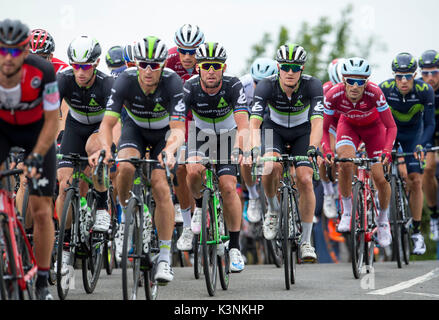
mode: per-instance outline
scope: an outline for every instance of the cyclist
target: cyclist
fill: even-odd
[[[184,83],[194,75],[198,74],[196,67],[195,50],[204,43],[204,34],[198,26],[189,24],[183,24],[175,33],[174,40],[176,47],[169,49],[166,67],[175,71],[181,78]],[[192,249],[193,233],[192,228],[191,214],[194,202],[186,182],[187,172],[185,165],[179,165],[177,169],[177,177],[178,185],[174,187],[176,196],[178,200],[180,207],[181,216],[183,220],[183,231],[177,242],[177,249],[186,251]],[[189,130],[189,125],[192,120],[192,112],[189,110],[187,114],[186,123],[186,144]],[[201,221],[194,220],[194,226],[199,225]],[[200,216],[194,216],[195,220]]]
[[[354,57],[345,60],[342,67],[343,83],[338,84],[328,91],[325,97],[323,140],[322,144],[325,154],[334,155],[329,145],[329,128],[334,122],[334,114],[339,111],[340,115],[337,127],[336,152],[340,158],[352,158],[356,156],[356,151],[360,141],[364,142],[369,157],[385,156],[383,163],[374,163],[371,172],[378,194],[380,209],[378,220],[378,241],[381,246],[388,246],[391,242],[391,236],[388,216],[391,187],[384,177],[383,166],[389,161],[397,130],[390,109],[380,88],[368,80],[371,73],[371,67],[365,59]],[[338,228],[338,232],[349,232],[352,205],[351,199],[353,163],[341,163],[338,180],[342,201],[343,213]]]
[[[98,41],[88,36],[81,36],[74,39],[70,44],[67,50],[69,61],[72,68],[58,74],[57,78],[60,92],[60,100],[64,99],[69,107],[65,122],[65,129],[60,148],[60,154],[78,153],[82,156],[90,155],[99,150],[98,132],[100,123],[103,118],[106,104],[114,79],[110,76],[98,70],[97,67],[100,61],[101,47]],[[73,164],[67,160],[59,160],[57,173],[59,184],[59,193],[56,203],[57,212],[62,212],[67,188],[73,172]],[[110,216],[107,208],[107,192],[98,192],[96,220],[92,230],[99,232],[106,232],[110,225]],[[69,241],[69,233],[67,232],[65,241]],[[84,196],[87,190],[82,190]]]
[[[431,212],[430,221],[430,235],[433,241],[439,241],[439,212],[437,209],[437,182],[435,174],[436,174],[436,157],[434,152],[428,152],[426,158],[426,166],[424,170],[423,185],[423,189],[425,196],[427,205]],[[439,53],[435,50],[426,50],[419,59],[419,66],[421,69],[422,79],[433,88],[435,95],[435,122],[436,124],[435,133],[429,145],[439,145]]]
[[[133,49],[135,42],[134,44],[130,44],[126,45],[123,49],[123,57],[127,68],[136,67],[136,65],[134,57]]]
[[[184,142],[185,105],[182,101],[182,81],[175,72],[164,67],[168,53],[165,43],[157,37],[148,36],[136,43],[134,49],[134,56],[138,68],[129,68],[116,79],[107,106],[107,110],[99,129],[99,139],[107,154],[105,161],[111,156],[110,149],[112,141],[112,129],[120,117],[122,106],[127,110],[128,116],[123,124],[121,137],[118,148],[118,158],[143,157],[147,146],[151,146],[150,158],[161,160],[161,152],[165,150],[170,166],[174,158],[174,154],[179,146]],[[170,264],[170,252],[172,235],[174,228],[174,211],[169,188],[163,166],[159,164],[153,166],[151,178],[152,192],[156,206],[154,214],[154,219],[158,234],[160,249],[155,279],[164,285],[173,280],[174,274]],[[117,186],[121,204],[126,205],[134,178],[135,169],[133,165],[127,162],[122,162],[118,164]],[[90,164],[96,163],[100,153],[99,151],[90,157]],[[171,130],[170,136],[166,139],[169,130]],[[149,242],[148,238],[142,240]],[[124,213],[127,207],[123,207]]]
[[[258,82],[267,77],[277,74],[279,69],[276,61],[272,59],[263,57],[255,59],[250,68],[250,73],[241,77],[240,80],[243,86],[249,108],[250,109],[253,99],[255,88]],[[250,171],[247,166],[241,173],[242,173],[248,192],[249,199],[247,209],[247,217],[250,222],[255,223],[261,219],[261,209],[260,196],[258,193],[256,184],[252,180],[251,169]]]
[[[29,55],[29,42],[31,34],[29,28],[19,20],[6,19],[0,22],[0,162],[5,161],[12,146],[19,146],[26,150],[25,171],[29,177],[35,178],[40,175],[38,183],[41,195],[38,190],[31,189],[29,199],[34,226],[34,250],[38,268],[38,274],[35,286],[37,299],[44,300],[50,300],[54,299],[47,289],[51,257],[54,240],[54,228],[52,218],[52,199],[55,182],[55,148],[54,143],[58,124],[59,92],[54,69],[50,62],[34,55]]]
[[[393,60],[391,66],[395,77],[381,83],[380,87],[383,92],[392,112],[398,130],[396,139],[400,144],[404,152],[415,152],[418,146],[425,147],[432,139],[435,127],[434,110],[434,92],[431,86],[427,85],[421,80],[415,80],[417,65],[416,59],[410,53],[400,53]],[[405,157],[406,168],[408,168],[404,174],[406,180],[408,173],[408,188],[410,192],[409,204],[413,218],[413,230],[412,239],[414,244],[413,253],[419,255],[425,253],[426,249],[423,236],[420,231],[423,205],[422,180],[422,169],[417,159],[413,156]]]
[[[323,163],[320,167],[321,178],[324,192],[324,212],[327,218],[333,218],[337,217],[337,210],[335,202],[338,193],[336,188],[331,181],[327,178],[326,173],[326,168]],[[341,73],[341,68],[344,61],[344,58],[339,58],[335,59],[329,63],[327,71],[330,81],[323,84],[323,91],[324,95],[334,86],[343,81]],[[331,148],[334,152],[335,150],[336,128],[339,115],[340,114],[336,114],[337,119],[333,126],[332,125],[329,131],[330,135],[330,142]]]
[[[123,48],[120,46],[112,46],[108,51],[105,57],[105,60],[108,67],[111,70],[110,73],[114,78],[116,78],[127,68],[123,55]]]
[[[40,29],[35,29],[31,31],[30,48],[30,53],[38,55],[51,62],[54,67],[56,73],[58,73],[69,67],[69,65],[57,58],[53,57],[53,53],[55,50],[55,43],[53,38],[46,30]]]
[[[191,109],[194,117],[196,132],[189,132],[188,149],[188,161],[197,161],[201,157],[208,156],[220,160],[231,159],[231,155],[235,154],[234,159],[241,163],[243,157],[235,155],[246,151],[244,138],[248,131],[248,107],[242,85],[238,78],[225,74],[227,54],[225,48],[218,42],[209,42],[200,46],[196,51],[195,57],[199,74],[186,81],[184,85],[184,102],[188,110]],[[236,189],[237,179],[237,166],[229,163],[221,163],[216,167],[219,178],[219,186],[223,200],[224,218],[231,238],[228,245],[230,256],[230,272],[241,272],[244,268],[244,262],[240,249],[239,238],[241,225],[242,211],[241,203]],[[193,216],[200,216],[195,221],[201,221],[202,201],[201,195],[203,164],[187,164],[187,182],[197,205]],[[201,223],[191,227],[194,233],[199,234],[201,230]]]
[[[323,91],[321,81],[303,73],[308,54],[303,47],[297,44],[284,44],[278,49],[276,59],[279,65],[279,74],[274,75],[260,81],[255,90],[250,120],[250,130],[252,134],[252,147],[257,149],[259,155],[262,135],[262,155],[267,156],[279,156],[285,152],[285,143],[291,143],[292,156],[305,156],[309,153],[314,153],[319,146],[322,136],[323,106]],[[300,254],[304,261],[315,262],[317,258],[315,251],[311,244],[311,237],[316,200],[315,198],[312,178],[313,174],[311,161],[301,161],[296,164],[297,184],[300,195],[299,204],[299,210],[302,220],[302,237],[300,247]],[[265,171],[262,180],[268,204],[268,210],[265,217],[263,228],[264,237],[269,240],[275,239],[278,231],[280,205],[277,196],[277,188],[282,170],[282,165],[278,163],[266,162],[264,166]],[[268,110],[267,117],[263,118],[264,110]],[[272,133],[272,142],[267,136]],[[258,133],[262,123],[262,134]]]

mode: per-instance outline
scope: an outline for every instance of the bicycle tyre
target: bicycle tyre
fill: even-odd
[[[7,300],[20,300],[20,289],[18,283],[16,279],[17,267],[15,263],[14,252],[13,254],[11,239],[9,229],[9,225],[6,218],[2,213],[1,218],[1,225],[4,243],[5,257],[8,260],[3,260],[3,254],[1,258],[2,260],[2,268],[3,272],[2,281],[4,284],[5,292]]]
[[[70,245],[74,241],[76,241],[76,237],[78,230],[78,224],[77,220],[79,207],[78,209],[79,200],[76,197],[74,188],[67,191],[61,218],[61,223],[59,227],[59,240],[57,251],[57,257],[56,280],[58,297],[62,300],[66,299],[71,283],[71,276],[75,276],[70,273],[75,271],[73,267],[76,249],[74,244]],[[66,225],[69,211],[71,211],[72,220],[71,227],[71,237],[69,245],[69,250],[70,256],[68,265],[70,270],[63,274],[62,269],[62,264],[64,244],[64,240],[66,229]]]
[[[407,195],[403,187],[400,187],[399,190],[400,194],[402,194],[402,204],[405,214],[402,218],[403,223],[401,226],[401,240],[402,246],[403,260],[406,265],[409,265],[410,257],[412,250],[412,240],[411,242],[412,229],[406,226],[406,224],[412,216]]]
[[[227,290],[230,282],[230,261],[229,250],[226,248],[223,249],[224,254],[222,256],[218,255],[217,254],[218,260],[218,270],[220,282],[221,286],[223,290]],[[229,233],[223,217],[223,212],[222,212],[218,214],[218,219],[221,219],[224,229],[224,236],[229,237]],[[220,207],[223,208],[221,199],[220,202]],[[225,246],[224,242],[220,245]],[[221,239],[219,240],[222,241]],[[220,236],[221,237],[221,233]]]
[[[396,179],[393,175],[390,181],[391,188],[390,209],[390,215],[389,219],[391,230],[393,246],[392,245],[393,250],[392,254],[395,259],[397,263],[397,268],[402,268],[402,260],[401,225],[399,221],[401,221],[399,212],[398,207],[398,195]]]
[[[194,235],[193,246],[194,261],[193,265],[194,269],[194,273],[195,279],[199,279],[200,277],[200,271],[201,273],[203,267],[202,264],[202,256],[200,242],[200,236],[201,235],[198,234]]]
[[[374,256],[375,243],[373,239],[369,240],[371,241],[365,243],[364,258],[364,260],[366,264],[366,269],[367,273],[369,273],[373,270]],[[374,217],[375,217],[379,216],[378,215],[377,209],[373,204],[371,200],[366,204],[368,205],[367,218],[366,224],[367,226],[367,230],[368,232],[372,231],[372,227],[375,225],[375,221]],[[373,197],[373,195],[370,196]]]
[[[109,208],[110,212],[109,212],[111,219],[111,231],[105,241],[104,246],[104,265],[107,275],[111,275],[116,265],[116,247],[115,238],[117,227],[117,211],[114,200],[113,201],[113,196],[111,191],[108,192],[109,195],[108,200]]]
[[[203,192],[202,209],[202,219],[201,242],[201,248],[203,259],[203,267],[207,290],[210,296],[214,296],[217,282],[217,261],[218,263],[217,254],[217,245],[208,244],[208,242],[215,240],[215,216],[211,192],[208,188]]]
[[[284,270],[285,282],[286,289],[289,290],[291,282],[290,275],[291,277],[291,253],[290,232],[290,205],[288,189],[283,187],[281,195],[281,210],[280,215],[281,217],[280,222],[281,226],[280,231],[281,231],[282,249]]]
[[[290,242],[290,283],[295,285],[296,279],[296,267],[299,260],[299,247],[298,236],[301,232],[300,214],[299,214],[297,201],[294,192],[290,199],[290,205],[292,214],[290,220],[290,226],[291,228],[290,233],[291,237]]]
[[[363,188],[362,183],[358,181],[355,184],[353,190],[353,201],[351,217],[351,238],[350,236],[351,246],[352,269],[355,278],[359,280],[364,262],[365,238],[364,203],[363,200]]]
[[[139,205],[137,199],[133,198],[129,200],[129,201],[125,215],[125,225],[123,243],[121,264],[122,270],[122,280],[123,300],[136,300],[140,277],[140,269],[143,241],[142,243],[143,225],[143,214],[140,214]],[[132,262],[130,266],[130,258]],[[132,248],[132,253],[130,252]]]

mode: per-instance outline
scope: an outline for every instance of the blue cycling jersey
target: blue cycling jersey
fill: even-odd
[[[390,79],[381,83],[380,87],[384,94],[390,108],[398,129],[397,140],[404,140],[411,139],[412,143],[424,145],[431,142],[435,129],[435,119],[434,112],[435,100],[434,92],[431,86],[419,79],[415,79],[413,87],[411,91],[405,95],[401,94],[394,79]]]

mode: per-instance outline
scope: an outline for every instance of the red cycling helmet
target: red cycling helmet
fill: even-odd
[[[31,33],[31,37],[29,42],[30,46],[30,53],[37,54],[48,54],[52,53],[55,49],[55,43],[53,38],[46,30],[40,29],[34,29]]]

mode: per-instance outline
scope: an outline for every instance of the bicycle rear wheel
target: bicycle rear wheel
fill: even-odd
[[[76,197],[74,188],[67,191],[62,213],[61,220],[59,227],[58,243],[56,259],[57,266],[56,267],[56,276],[57,292],[60,299],[65,301],[70,287],[74,282],[74,262],[76,250],[76,243],[78,236],[78,222],[79,201]],[[63,270],[63,250],[68,251],[69,255],[68,261],[65,268]],[[69,228],[71,231],[70,243],[64,243],[66,233]],[[67,225],[68,215],[70,214],[72,218],[71,227]]]
[[[356,182],[353,189],[353,202],[351,218],[351,234],[350,238],[351,242],[351,253],[353,274],[356,279],[359,279],[362,269],[364,261],[365,239],[365,230],[364,211],[363,192],[363,188],[361,182]]]
[[[291,278],[291,253],[290,232],[290,215],[291,209],[290,205],[288,189],[283,187],[281,195],[281,210],[280,215],[281,233],[282,249],[284,270],[286,290],[290,290]]]
[[[217,282],[217,246],[215,242],[215,216],[211,192],[208,188],[203,192],[202,211],[202,219],[201,242],[201,248],[203,259],[203,267],[206,283],[207,290],[210,296],[214,296]]]
[[[393,175],[390,182],[391,186],[390,211],[390,217],[389,221],[390,223],[393,242],[393,256],[397,263],[398,268],[402,268],[402,258],[403,254],[402,249],[401,224],[400,223],[401,219],[400,214],[400,210],[398,202],[399,201],[398,194],[396,179]]]
[[[137,293],[140,281],[140,269],[143,243],[142,239],[143,229],[143,213],[139,209],[138,201],[134,198],[129,200],[127,209],[125,213],[125,224],[121,262],[122,272],[122,278],[123,300],[137,300]]]

